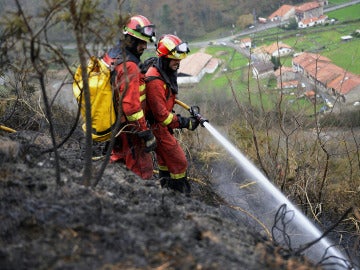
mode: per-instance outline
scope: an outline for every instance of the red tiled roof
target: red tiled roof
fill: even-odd
[[[244,43],[251,42],[251,38],[247,37],[249,38],[244,38],[239,41],[242,43]]]
[[[311,90],[309,90],[305,92],[305,96],[310,97],[316,96],[315,95],[315,91]]]
[[[282,5],[281,7],[270,15],[269,18],[270,19],[277,17],[282,17],[288,13],[289,12],[294,8],[294,6],[288,5]]]
[[[293,58],[293,62],[298,65],[302,66],[304,68],[307,66],[312,64],[313,63],[318,63],[322,62],[329,63],[332,61],[328,58],[320,55],[321,54],[308,53],[304,52],[306,53],[302,53]]]
[[[360,85],[360,76],[358,76],[348,72],[344,72],[344,73],[328,84],[328,88],[332,88],[337,92],[341,94],[346,94],[356,87]]]
[[[307,2],[309,3],[305,3],[297,7],[296,8],[296,12],[304,12],[317,8],[321,6],[318,2]]]
[[[343,73],[343,69],[331,63],[317,62],[319,63],[313,63],[309,66],[307,68],[307,72],[314,78],[326,85],[326,84],[330,82],[339,76],[339,75]]]
[[[301,24],[302,23],[305,25],[307,25],[313,22],[315,22],[323,20],[327,18],[327,16],[323,15],[319,16],[321,17],[314,17],[306,19],[301,20]]]
[[[213,71],[218,67],[219,63],[219,59],[215,58],[211,58],[209,62],[207,63],[206,67],[208,71]]]
[[[360,86],[360,76],[351,73],[336,65],[332,63],[330,59],[316,54],[308,53],[303,53],[298,56],[293,58],[293,62],[299,65],[306,70],[307,73],[318,81],[324,84],[328,88],[332,88],[338,93],[342,94],[346,94],[355,88],[355,87]]]

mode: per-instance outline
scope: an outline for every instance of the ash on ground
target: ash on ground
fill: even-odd
[[[8,134],[0,134],[0,198],[1,202],[0,213],[0,261],[1,269],[121,269],[248,269],[318,269],[305,258],[288,256],[281,247],[276,247],[266,237],[261,236],[240,220],[232,218],[209,188],[191,181],[193,191],[190,197],[160,187],[158,179],[145,181],[139,178],[120,164],[109,164],[106,169],[102,178],[95,187],[84,186],[81,180],[83,166],[81,142],[71,139],[59,149],[62,185],[56,183],[54,160],[53,153],[42,153],[44,149],[51,148],[51,141],[49,137],[40,133],[27,131]],[[101,160],[94,163],[95,172],[100,166]]]

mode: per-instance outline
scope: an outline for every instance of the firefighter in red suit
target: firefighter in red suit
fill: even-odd
[[[153,175],[153,163],[151,153],[156,146],[156,140],[152,132],[147,126],[144,113],[145,113],[146,98],[144,76],[140,68],[140,57],[147,47],[147,42],[155,42],[155,26],[145,17],[141,15],[137,15],[130,18],[124,29],[124,39],[119,42],[116,46],[108,51],[103,57],[103,61],[113,69],[112,80],[113,89],[118,92],[115,94],[118,111],[118,117],[121,117],[121,131],[116,138],[110,159],[110,163],[121,162],[125,163],[126,167],[144,179],[150,179]]]
[[[181,115],[173,113],[173,109],[178,92],[177,73],[181,60],[185,58],[190,51],[186,42],[182,42],[180,38],[174,35],[165,35],[160,38],[156,49],[158,58],[151,68],[149,68],[145,76],[147,96],[147,117],[150,123],[157,142],[157,146],[155,150],[159,171],[159,175],[161,186],[177,191],[188,194],[192,191],[187,178],[187,171],[188,163],[184,152],[179,143],[173,134],[173,129],[180,128],[186,128],[190,130],[195,130],[199,124],[198,120],[194,117],[182,117]]]

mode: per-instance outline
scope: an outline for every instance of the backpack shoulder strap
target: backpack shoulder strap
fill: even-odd
[[[149,82],[157,79],[161,80],[163,79],[159,76],[149,76],[145,78],[145,82]]]
[[[157,79],[164,81],[165,81],[161,75],[156,67],[152,66],[150,66],[147,73],[146,73],[145,77],[145,81],[146,83]]]
[[[155,62],[156,64],[157,58],[158,57],[153,57],[155,56],[151,57],[150,57],[144,61],[145,62],[139,64],[139,65],[141,72],[141,73],[145,74],[148,70],[150,67],[154,66]]]
[[[169,87],[168,85],[161,76],[161,75],[158,76],[154,75],[150,75],[152,76],[147,76],[145,79],[145,81],[146,83],[157,79],[160,80],[164,81],[167,86],[168,87]],[[169,88],[168,93],[166,99],[167,100],[168,100],[170,96],[171,91]]]

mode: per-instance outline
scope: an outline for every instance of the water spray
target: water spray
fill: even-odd
[[[208,120],[204,118],[201,114],[198,106],[189,106],[179,100],[175,100],[176,104],[180,105],[185,109],[200,122],[201,126],[206,128],[213,137],[226,149],[242,168],[246,174],[252,181],[256,182],[263,191],[269,196],[268,201],[272,204],[270,209],[268,203],[265,202],[263,207],[268,209],[263,210],[274,217],[277,209],[285,206],[288,214],[292,218],[286,217],[291,221],[286,228],[289,236],[293,243],[297,243],[299,248],[319,238],[319,241],[307,249],[304,253],[306,256],[316,263],[324,262],[324,265],[330,265],[330,269],[354,269],[349,262],[348,258],[326,238],[322,236],[321,232],[297,207],[286,198],[284,194],[267,179],[255,165],[251,162],[236,148],[210,124]],[[268,226],[274,225],[269,222]],[[271,222],[275,221],[272,218]]]

